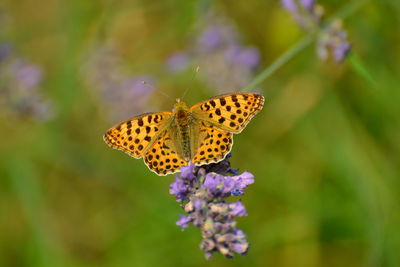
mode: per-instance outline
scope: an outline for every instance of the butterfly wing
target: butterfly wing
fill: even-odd
[[[144,160],[149,169],[153,171],[159,175],[165,175],[179,171],[180,167],[188,165],[188,162],[183,159],[178,152],[173,137],[172,127],[168,129],[164,130],[150,148],[149,148],[144,157]]]
[[[172,112],[160,112],[158,113],[149,113],[134,117],[113,127],[106,132],[103,138],[104,140],[110,147],[121,150],[135,158],[140,158],[144,155],[171,123],[172,119]]]
[[[264,103],[264,96],[252,93],[239,93],[231,94],[221,95],[199,103],[190,108],[194,118],[195,123],[192,124],[194,134],[191,142],[192,160],[194,164],[199,165],[222,161],[230,151],[233,144],[233,137],[232,133],[240,133],[246,126],[253,116],[259,112],[262,108]]]
[[[255,114],[256,114],[262,109],[264,102],[264,98],[262,95],[253,93],[237,93],[233,94],[220,95],[193,105],[190,109],[194,117],[198,120],[206,121],[213,124],[217,127],[229,132],[236,133],[240,133],[245,127]]]
[[[211,163],[215,163],[220,161],[224,159],[231,149],[233,142],[233,137],[231,133],[220,128],[211,123],[204,121],[200,121],[193,125],[194,131],[196,133],[192,139],[192,147],[197,148],[192,150],[192,162],[196,165],[201,165]]]

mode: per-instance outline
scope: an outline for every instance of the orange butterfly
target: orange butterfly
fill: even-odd
[[[237,134],[242,131],[254,115],[262,109],[264,102],[264,96],[253,93],[236,93],[218,96],[196,104],[188,108],[185,103],[177,99],[172,112],[147,113],[132,118],[109,129],[104,136],[104,140],[110,147],[121,150],[136,158],[143,158],[147,166],[158,175],[165,175],[179,171],[180,167],[185,166],[192,162],[198,166],[205,164],[218,162],[224,159],[231,149],[233,142],[233,134]]]

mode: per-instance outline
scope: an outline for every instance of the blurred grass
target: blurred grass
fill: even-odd
[[[263,70],[302,37],[296,26],[274,1],[251,0],[247,2],[207,1],[102,1],[94,2],[45,0],[40,6],[33,0],[14,1],[4,0],[1,5],[7,16],[7,23],[2,37],[12,42],[20,54],[43,66],[46,74],[44,89],[55,103],[57,115],[53,121],[43,124],[0,115],[1,182],[0,187],[0,266],[205,266],[378,266],[398,266],[400,249],[399,214],[400,139],[399,78],[400,61],[399,36],[394,29],[399,23],[399,8],[396,1],[371,1],[345,20],[354,49],[348,61],[342,65],[319,62],[312,46],[307,47],[265,80],[258,80],[267,99],[265,108],[241,135],[235,136],[232,162],[235,167],[255,173],[256,181],[243,198],[250,216],[239,219],[239,227],[245,230],[251,243],[249,254],[229,261],[219,256],[207,263],[198,247],[200,239],[198,230],[190,228],[183,232],[173,224],[181,210],[167,189],[172,177],[161,178],[149,172],[141,161],[109,149],[102,141],[102,133],[111,126],[83,84],[80,70],[88,51],[98,43],[109,42],[116,44],[135,72],[150,72],[160,77],[159,89],[176,98],[189,86],[187,103],[194,103],[208,96],[201,83],[188,75],[171,78],[159,67],[168,54],[185,45],[187,38],[203,25],[201,13],[210,8],[235,20],[246,42],[256,45],[262,52]],[[321,2],[332,14],[345,3],[332,1]],[[171,104],[155,99],[160,109],[169,109]]]

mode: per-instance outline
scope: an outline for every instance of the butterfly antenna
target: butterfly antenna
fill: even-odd
[[[195,68],[195,72],[194,72],[191,80],[193,83],[193,81],[200,69],[200,66],[198,66]],[[186,95],[190,88],[187,88],[184,92],[182,96],[182,98],[183,100]]]
[[[171,100],[173,100],[169,95],[161,91],[156,89],[151,85],[145,81],[141,81],[142,84],[150,88],[154,91],[159,93]]]

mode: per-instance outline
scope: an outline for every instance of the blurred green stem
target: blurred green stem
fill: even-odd
[[[39,180],[35,169],[31,161],[23,156],[19,155],[11,155],[8,160],[8,172],[10,179],[12,185],[20,202],[27,224],[31,231],[32,235],[33,247],[27,248],[33,250],[32,257],[28,259],[32,267],[33,266],[52,266],[52,262],[54,262],[54,253],[50,239],[43,223],[43,205],[42,192],[38,180]]]
[[[242,91],[249,91],[253,89],[266,79],[286,63],[292,58],[307,47],[307,46],[311,44],[315,37],[315,33],[310,33],[296,44],[296,45],[293,46],[281,56],[277,59],[268,67],[253,79],[253,81]]]
[[[377,85],[377,83],[375,79],[371,73],[360,58],[356,55],[353,53],[351,53],[348,58],[349,61],[354,71],[364,79],[371,85],[374,87],[378,86]]]

